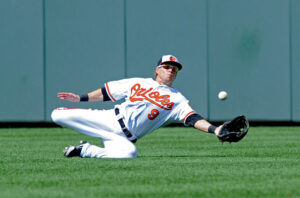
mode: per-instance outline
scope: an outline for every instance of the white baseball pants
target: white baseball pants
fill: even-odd
[[[81,157],[98,158],[135,158],[137,155],[137,150],[134,144],[130,141],[127,138],[123,132],[115,114],[114,109],[108,110],[77,109],[60,108],[53,110],[51,117],[54,122],[60,125],[69,127],[79,132],[90,136],[97,137],[101,138],[103,142],[104,148],[89,144],[84,144],[84,145],[80,154]]]

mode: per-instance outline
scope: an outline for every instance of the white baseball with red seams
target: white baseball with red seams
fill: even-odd
[[[125,136],[119,123],[118,119],[122,118],[127,128],[133,136],[131,139],[140,138],[158,128],[168,121],[180,121],[184,123],[186,118],[195,112],[191,107],[188,100],[177,90],[171,87],[165,85],[161,85],[151,78],[131,78],[105,83],[105,87],[108,95],[113,102],[125,98],[125,102],[114,106],[119,109],[120,113],[117,118],[114,109],[108,110],[76,109],[58,108],[53,111],[51,116],[54,122],[61,125],[67,126],[87,135],[101,138],[104,144],[104,148],[89,144],[84,145],[81,152],[81,157],[112,158],[132,158],[137,156],[137,150],[134,144]]]

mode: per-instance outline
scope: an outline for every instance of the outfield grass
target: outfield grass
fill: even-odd
[[[245,139],[238,143],[228,144],[222,144],[212,135],[199,132],[191,128],[176,127],[178,128],[163,128],[141,139],[137,143],[139,157],[135,159],[100,159],[66,158],[62,155],[62,151],[65,146],[71,144],[76,144],[83,139],[95,144],[101,144],[98,139],[85,136],[66,128],[40,128],[0,129],[0,197],[105,197],[126,197],[130,198],[139,197],[161,197],[165,198],[186,197],[220,197],[224,198],[247,197],[263,198],[270,197],[275,198],[300,197],[300,127],[252,127]]]

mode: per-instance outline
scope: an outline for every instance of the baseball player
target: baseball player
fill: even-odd
[[[53,111],[51,116],[54,122],[60,125],[67,126],[89,136],[98,137],[102,139],[104,147],[100,147],[91,144],[85,141],[81,141],[79,145],[66,147],[63,154],[67,157],[77,156],[93,158],[133,158],[137,157],[137,150],[134,143],[145,135],[155,130],[168,121],[181,121],[186,126],[192,126],[204,132],[213,133],[217,135],[222,125],[218,127],[214,126],[193,110],[188,101],[180,92],[171,86],[176,77],[178,71],[182,69],[182,65],[174,55],[164,55],[159,61],[155,69],[155,79],[149,78],[132,78],[109,82],[105,83],[104,87],[80,96],[76,94],[63,92],[57,94],[60,99],[74,102],[97,101],[117,101],[125,98],[125,102],[115,105],[114,109],[106,110],[78,109],[58,108]]]

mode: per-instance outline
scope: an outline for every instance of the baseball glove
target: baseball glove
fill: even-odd
[[[239,116],[230,121],[225,122],[217,135],[218,139],[222,142],[237,142],[241,140],[247,134],[249,127],[249,123],[247,119],[244,115],[240,115],[242,116]]]

